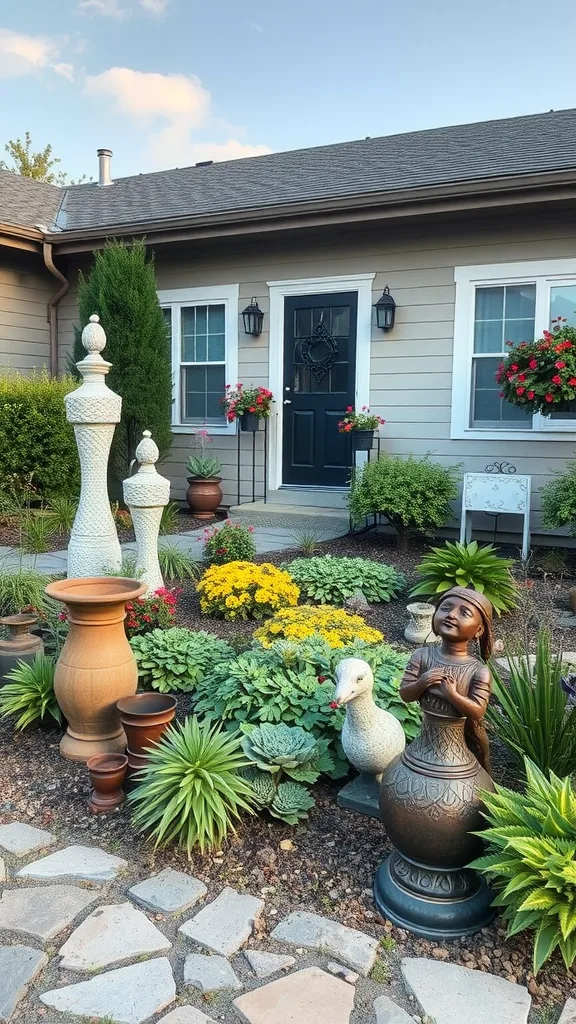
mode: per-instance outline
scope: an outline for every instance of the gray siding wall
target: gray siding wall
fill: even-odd
[[[396,327],[388,336],[373,327],[371,355],[371,408],[387,419],[381,433],[384,450],[396,454],[429,454],[444,464],[461,463],[462,471],[483,471],[488,462],[505,459],[516,465],[518,472],[533,475],[533,527],[538,530],[539,486],[575,456],[576,436],[567,433],[566,441],[450,440],[450,415],[456,266],[576,256],[576,226],[570,218],[535,215],[514,220],[498,218],[465,224],[445,222],[442,226],[382,226],[297,242],[264,240],[257,243],[156,250],[158,289],[234,284],[240,285],[239,312],[255,295],[265,315],[264,330],[260,338],[248,338],[239,328],[239,379],[253,384],[268,384],[268,355],[269,297],[266,281],[374,273],[374,302],[387,284],[397,303]],[[183,499],[186,486],[184,465],[190,451],[191,435],[176,433],[171,456],[162,470],[172,480],[174,498]],[[213,447],[224,463],[224,490],[226,503],[236,503],[236,437],[216,437]],[[60,313],[62,357],[71,341],[76,316],[74,287],[62,303]],[[250,499],[249,473],[242,471],[242,499]],[[257,498],[262,496],[262,459],[257,455]],[[247,452],[242,464],[249,464],[252,456]],[[70,277],[74,281],[76,268],[70,266]],[[500,529],[510,526],[503,517]]]
[[[47,305],[52,295],[58,288],[57,282],[43,269],[40,257],[11,248],[0,248],[0,370],[10,369],[27,372],[49,366],[49,329],[47,319]]]

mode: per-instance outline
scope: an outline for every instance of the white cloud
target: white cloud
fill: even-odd
[[[91,13],[120,20],[127,16],[131,12],[127,9],[119,7],[119,0],[80,0],[76,9],[81,13]]]
[[[147,148],[147,157],[153,169],[163,169],[169,167],[183,167],[202,161],[211,160],[218,162],[262,155],[272,151],[266,146],[245,144],[233,138],[221,143],[195,142],[191,139],[189,129],[185,124],[173,123],[162,130],[150,136]]]
[[[166,10],[169,0],[139,0],[141,6],[145,11],[154,15],[162,15]]]
[[[74,81],[74,68],[73,64],[67,63],[58,63],[51,66],[57,75],[59,75],[70,81]]]
[[[5,29],[0,29],[0,77],[8,78],[30,74],[49,66],[57,54],[57,47],[54,41],[46,37],[21,34]]]
[[[171,121],[183,117],[189,126],[198,126],[204,122],[208,114],[210,103],[210,96],[195,76],[186,76],[181,74],[165,75],[158,73],[142,72],[127,68],[115,67],[95,76],[87,76],[85,89],[91,94],[108,96],[113,101],[116,111],[139,119],[160,117]]]

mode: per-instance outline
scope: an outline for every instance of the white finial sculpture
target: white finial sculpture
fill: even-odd
[[[82,385],[65,397],[67,419],[74,427],[81,468],[81,494],[68,548],[68,578],[98,576],[108,571],[118,571],[121,566],[121,551],[108,497],[107,482],[108,459],[116,422],[120,422],[122,398],[108,388],[105,379],[111,366],[100,354],[106,344],[106,337],[97,315],[93,314],[82,333],[82,343],[88,354],[84,359],[76,364],[83,379]]]
[[[169,503],[170,482],[156,471],[155,464],[159,456],[159,451],[148,430],[144,430],[143,439],[136,448],[136,460],[141,464],[137,473],[123,481],[124,500],[130,511],[132,517],[137,545],[136,576],[148,585],[149,592],[153,592],[164,585],[158,558],[158,537],[163,507]]]
[[[335,673],[336,683],[335,702],[339,707],[346,705],[346,715],[341,738],[344,751],[349,761],[359,772],[373,774],[378,782],[384,770],[395,757],[402,753],[405,747],[405,734],[400,722],[391,714],[375,704],[372,695],[374,681],[371,669],[365,661],[355,658],[346,658],[337,665]]]

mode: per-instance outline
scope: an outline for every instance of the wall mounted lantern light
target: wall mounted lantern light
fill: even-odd
[[[254,296],[249,304],[242,312],[245,333],[249,335],[257,336],[261,334],[263,324],[264,314],[259,307],[256,299]]]
[[[389,287],[386,286],[380,299],[374,305],[376,312],[376,317],[377,327],[387,332],[394,328],[396,303],[390,293]]]

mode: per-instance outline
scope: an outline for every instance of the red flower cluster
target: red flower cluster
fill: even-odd
[[[170,589],[163,587],[158,589],[152,594],[146,595],[126,604],[125,608],[126,612],[125,628],[128,637],[143,634],[155,628],[166,629],[172,625],[176,612],[177,599],[182,590],[177,588]]]
[[[533,412],[542,412],[546,415],[550,415],[550,405],[561,411],[576,401],[576,327],[569,327],[565,318],[559,317],[552,321],[552,330],[543,332],[543,337],[531,343],[523,342],[515,346],[510,342],[505,343],[513,349],[501,363],[496,374],[496,380],[502,387],[501,396],[511,403]],[[557,358],[561,352],[563,358]]]
[[[344,417],[338,424],[339,433],[349,433],[354,430],[362,430],[373,431],[377,429],[379,425],[383,425],[386,421],[378,415],[371,413],[368,406],[363,406],[361,412],[355,412],[352,406],[348,406]]]
[[[263,387],[245,388],[243,384],[239,382],[233,390],[229,384],[225,385],[226,395],[222,400],[225,410],[226,418],[230,423],[246,413],[256,414],[260,418],[267,418],[270,414],[273,395],[271,391]]]

